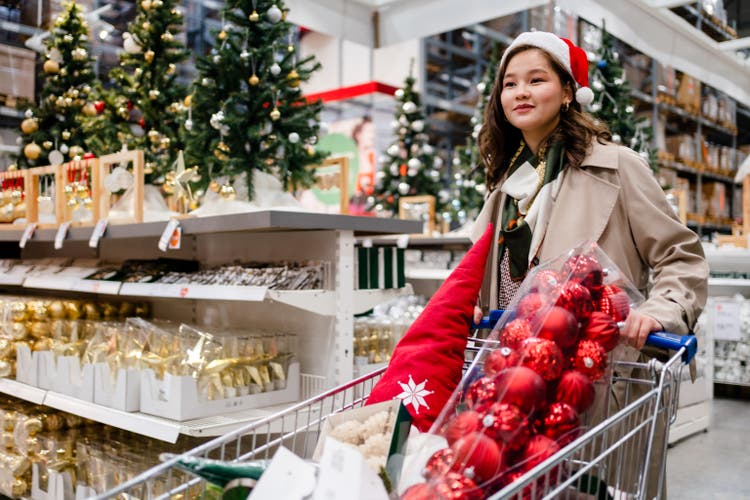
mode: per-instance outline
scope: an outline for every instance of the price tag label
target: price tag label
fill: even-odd
[[[736,341],[741,340],[741,327],[740,314],[741,306],[739,302],[733,301],[716,301],[713,306],[713,316],[714,338],[721,340],[731,340]]]
[[[105,232],[107,227],[108,221],[107,219],[100,219],[95,226],[89,241],[89,247],[93,248],[97,248],[100,240]]]
[[[32,236],[37,226],[37,223],[29,223],[26,227],[19,242],[19,248],[25,248],[27,242]]]
[[[57,251],[63,247],[63,242],[65,239],[71,223],[68,221],[61,223],[57,231],[54,242],[54,247]]]
[[[168,248],[175,249],[180,249],[181,233],[181,229],[179,225],[179,221],[176,219],[170,219],[167,224],[159,240],[158,247],[162,252],[166,252]]]

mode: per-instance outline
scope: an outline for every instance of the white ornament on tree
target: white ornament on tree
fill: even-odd
[[[419,170],[415,168],[409,168],[407,171],[407,175],[410,177],[414,177],[418,174]]]
[[[390,165],[389,170],[392,176],[398,176],[399,174],[399,168],[398,164],[394,162]]]
[[[397,130],[401,127],[400,123],[396,120],[395,119],[390,122],[390,125],[393,130]]]
[[[266,13],[268,19],[271,23],[276,24],[281,20],[282,16],[282,11],[274,3]]]
[[[141,47],[138,43],[136,39],[131,33],[125,32],[123,35],[123,47],[125,51],[129,54],[137,54],[141,52]]]
[[[394,92],[394,96],[399,99],[402,99],[404,96],[404,90],[400,88]]]
[[[591,85],[592,88],[597,91],[602,91],[604,88],[604,84],[599,80],[594,80]]]
[[[404,103],[402,107],[402,109],[405,113],[409,114],[414,113],[417,109],[417,107],[415,103],[411,101],[407,101],[409,102]]]
[[[486,89],[486,85],[485,82],[479,82],[476,87],[479,92],[483,94]]]
[[[436,168],[441,168],[443,165],[443,160],[440,156],[436,156],[433,161],[433,167]]]
[[[299,142],[300,138],[299,134],[295,132],[291,132],[288,136],[288,139],[290,143],[295,144]]]
[[[416,132],[422,132],[424,129],[424,122],[421,120],[415,120],[411,125],[412,130]]]
[[[410,185],[404,182],[400,182],[398,186],[398,190],[401,195],[407,195],[410,189]]]
[[[439,170],[433,169],[432,169],[429,171],[430,179],[436,182],[440,180],[440,174]]]
[[[486,185],[483,183],[479,183],[481,184],[477,184],[475,188],[477,192],[484,196],[486,192]]]
[[[269,69],[270,73],[274,76],[278,76],[281,72],[281,68],[278,63],[274,63]]]
[[[410,158],[407,163],[408,168],[411,169],[417,170],[418,169],[422,166],[422,162],[417,158]]]
[[[631,105],[627,105],[625,109],[626,113],[631,114],[634,112],[634,107]]]
[[[422,149],[424,154],[429,155],[433,154],[434,152],[434,148],[429,144],[425,144]]]
[[[393,144],[388,147],[387,152],[390,156],[396,156],[399,154],[400,150],[399,146],[395,144]]]
[[[192,119],[187,119],[185,122],[185,129],[188,131],[192,131],[193,127],[193,123]]]
[[[612,137],[613,142],[618,143],[618,144],[621,143],[621,136],[618,134],[613,134]]]
[[[211,115],[210,120],[210,125],[214,128],[218,130],[222,127],[222,123],[224,119],[224,114],[221,110]]]

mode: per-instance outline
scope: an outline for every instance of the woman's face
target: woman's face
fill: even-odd
[[[559,121],[560,109],[563,103],[570,102],[571,97],[569,89],[564,89],[559,77],[545,54],[540,49],[529,49],[514,55],[507,65],[501,85],[501,103],[506,118],[512,125],[521,130],[525,138],[542,139],[553,131]]]

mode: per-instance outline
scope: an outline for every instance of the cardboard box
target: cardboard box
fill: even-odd
[[[393,428],[388,430],[391,434],[390,445],[386,462],[386,471],[393,485],[398,484],[406,443],[411,425],[411,416],[400,399],[395,399],[330,415],[325,420],[313,456],[313,461],[319,461],[325,448],[325,442],[332,429],[347,421],[354,420],[363,423],[370,417],[382,411],[390,411],[395,413]]]
[[[35,79],[35,62],[36,54],[34,51],[3,44],[0,44],[0,95],[15,98],[22,98],[34,101]],[[6,106],[12,104],[6,102]]]

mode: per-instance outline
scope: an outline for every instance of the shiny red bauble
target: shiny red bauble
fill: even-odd
[[[580,413],[583,413],[589,409],[594,402],[595,394],[594,384],[589,377],[578,371],[574,370],[568,370],[563,373],[557,385],[555,399],[559,402],[567,403]]]
[[[450,472],[433,486],[436,494],[433,498],[443,500],[480,500],[484,498],[483,490],[478,487],[476,481],[469,478],[464,475],[453,472]]]
[[[452,448],[444,448],[434,453],[428,460],[422,471],[422,475],[427,479],[437,479],[442,477],[451,470],[455,462],[455,457]]]
[[[516,405],[504,403],[495,403],[490,407],[482,418],[483,432],[498,442],[503,442],[510,450],[517,450],[523,447],[530,437],[531,431],[527,417]]]
[[[602,288],[599,303],[599,310],[611,316],[615,322],[625,321],[630,311],[629,299],[626,293],[618,287],[613,285],[607,285]]]
[[[568,275],[569,278],[578,281],[592,292],[592,295],[596,297],[603,286],[603,269],[597,258],[591,255],[578,255],[569,258],[563,265],[563,273]]]
[[[494,350],[487,355],[484,364],[484,372],[486,376],[493,376],[505,369],[519,364],[519,356],[517,352],[509,347],[505,346]]]
[[[566,284],[562,289],[555,305],[563,308],[573,313],[577,320],[581,322],[586,321],[595,308],[595,305],[590,290],[575,280]]]
[[[532,336],[530,324],[526,319],[516,319],[506,324],[500,335],[500,341],[502,345],[516,350],[520,345],[522,341]]]
[[[520,299],[516,307],[516,318],[529,320],[535,316],[541,309],[549,305],[550,299],[545,298],[541,293],[529,293]]]
[[[531,469],[559,451],[560,447],[554,440],[541,434],[538,434],[531,437],[524,448],[522,458],[522,470],[527,471]]]
[[[493,478],[500,472],[503,465],[502,447],[493,439],[481,432],[473,432],[463,437],[452,445],[455,460],[453,466],[454,471],[472,479],[476,484],[480,484]]]
[[[513,404],[519,407],[524,414],[529,414],[536,409],[543,407],[546,399],[546,384],[543,378],[533,370],[524,366],[517,366],[503,371],[495,377],[495,388],[497,392],[499,402]]]
[[[573,359],[573,367],[588,377],[593,381],[595,381],[603,377],[607,367],[607,354],[603,347],[598,343],[590,340],[583,340],[579,343]]]
[[[608,352],[614,349],[618,343],[620,335],[620,331],[615,321],[612,316],[604,312],[598,311],[594,311],[591,315],[583,330],[582,337],[587,340],[596,341]]]
[[[533,370],[540,375],[546,381],[552,381],[559,378],[563,370],[563,365],[564,361],[562,352],[556,343],[550,340],[536,337],[524,340],[519,351],[521,359],[521,364]]]
[[[105,107],[105,102],[101,100],[94,102],[94,107],[95,109],[97,114],[101,114],[103,111]]]
[[[531,284],[531,289],[546,297],[556,296],[558,289],[563,285],[563,279],[561,279],[560,275],[557,271],[550,269],[543,269],[536,273],[532,279]]]
[[[467,405],[470,409],[478,409],[489,406],[498,400],[498,394],[496,380],[492,377],[482,377],[471,384],[466,392],[465,398]]]
[[[580,434],[580,421],[577,411],[570,405],[563,402],[555,402],[548,406],[544,411],[538,422],[538,426],[540,433],[549,438],[555,440],[562,447],[574,440]]]
[[[482,430],[482,414],[472,410],[467,410],[452,417],[443,428],[443,435],[450,445],[464,436],[471,432]]]
[[[564,308],[555,306],[543,317],[540,316],[532,322],[532,330],[538,331],[538,337],[554,341],[563,350],[571,347],[578,341],[579,333],[579,328],[578,321],[572,312]]]

